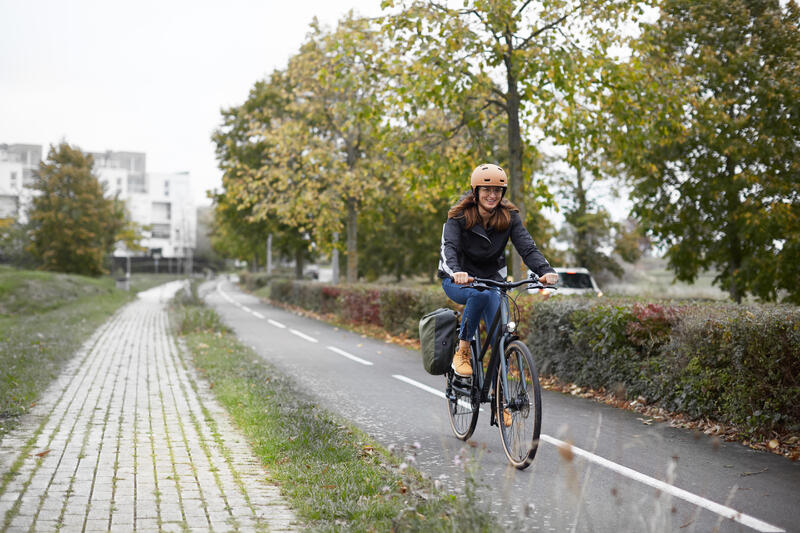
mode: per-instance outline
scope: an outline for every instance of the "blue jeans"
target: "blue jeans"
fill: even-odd
[[[465,305],[460,328],[459,340],[472,340],[478,329],[481,316],[488,330],[500,305],[501,297],[499,290],[493,289],[480,291],[476,289],[456,284],[452,279],[446,278],[441,281],[445,294],[454,302]],[[491,338],[487,342],[491,343]]]

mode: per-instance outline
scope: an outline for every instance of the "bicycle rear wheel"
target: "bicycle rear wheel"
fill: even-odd
[[[477,423],[479,412],[479,403],[473,403],[472,398],[472,394],[473,378],[463,378],[456,375],[452,369],[449,369],[446,375],[447,382],[446,397],[450,422],[453,432],[458,439],[466,441],[473,433]]]
[[[498,371],[495,393],[495,405],[498,425],[504,449],[508,459],[517,469],[523,469],[530,465],[537,451],[541,427],[541,390],[533,359],[527,347],[519,339],[510,343],[505,351],[506,366],[505,379],[508,389],[508,402],[503,387],[503,374]],[[509,413],[511,420],[510,425],[506,426],[504,413]]]

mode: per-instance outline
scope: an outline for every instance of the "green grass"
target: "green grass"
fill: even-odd
[[[134,293],[171,280],[175,276],[135,275],[132,279],[132,289],[130,293],[115,289],[114,281],[111,277],[91,278],[82,276],[38,271],[19,270],[0,265],[0,438],[17,425],[19,418],[33,406],[42,393],[86,339],[121,306],[132,299]]]
[[[167,274],[135,273],[131,275],[130,282],[130,288],[132,293],[137,293],[171,281],[186,279],[186,275]]]
[[[457,497],[438,492],[432,483],[411,468],[400,468],[401,458],[393,455],[365,435],[320,407],[290,379],[282,375],[251,350],[237,341],[212,310],[196,305],[175,305],[171,317],[184,337],[198,371],[213,385],[213,392],[251,443],[253,449],[267,470],[269,480],[280,485],[282,492],[307,528],[324,531],[494,531],[500,529],[474,495],[473,485],[468,483],[465,496]],[[410,449],[402,454],[415,453]]]

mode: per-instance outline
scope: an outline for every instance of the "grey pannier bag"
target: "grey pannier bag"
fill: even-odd
[[[419,331],[423,365],[426,371],[433,375],[440,375],[445,373],[451,364],[455,349],[458,329],[458,313],[452,309],[440,308],[423,316],[419,323]]]

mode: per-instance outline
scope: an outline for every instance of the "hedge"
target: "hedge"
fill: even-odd
[[[771,432],[800,431],[800,307],[777,305],[739,305],[714,302],[668,302],[646,303],[630,300],[558,297],[543,302],[523,295],[519,300],[523,318],[518,331],[531,349],[541,374],[554,376],[577,385],[623,392],[628,399],[643,398],[671,411],[738,425],[751,435],[765,435]],[[270,299],[318,312],[335,314],[344,320],[381,326],[389,333],[418,339],[418,320],[423,314],[439,307],[462,308],[448,299],[439,287],[417,288],[371,285],[333,286],[315,282],[273,279],[270,283]]]
[[[526,340],[542,373],[584,386],[624,391],[628,398],[644,397],[646,401],[696,418],[707,417],[717,421],[739,425],[748,433],[765,435],[771,432],[800,431],[800,309],[792,306],[772,305],[741,305],[718,303],[637,303],[563,298],[554,299],[532,307],[528,312],[529,323],[546,324],[544,328],[532,328]]]
[[[404,335],[411,338],[418,338],[418,322],[423,314],[440,307],[456,307],[439,288],[407,288],[373,285],[331,285],[315,282],[288,280],[273,280],[270,284],[270,298],[276,301],[298,306],[315,312],[334,314],[345,320],[358,324],[372,324],[382,327],[388,332],[395,335]]]

